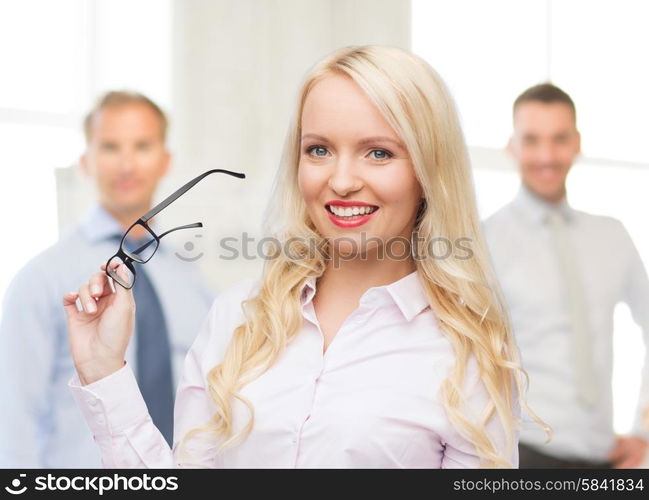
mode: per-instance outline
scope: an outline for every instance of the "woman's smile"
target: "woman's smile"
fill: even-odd
[[[374,212],[369,214],[361,215],[343,216],[339,216],[332,213],[328,210],[328,215],[331,221],[338,226],[348,228],[356,227],[364,224],[370,220],[374,214]]]
[[[368,204],[364,202],[350,201],[338,201],[334,200],[325,204],[325,209],[331,221],[336,225],[340,227],[348,228],[361,226],[370,220],[379,208],[378,206]]]

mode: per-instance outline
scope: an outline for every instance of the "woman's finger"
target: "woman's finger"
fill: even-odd
[[[79,298],[84,312],[88,314],[94,314],[97,310],[97,305],[95,299],[91,296],[88,285],[86,284],[79,287]]]
[[[100,298],[104,296],[109,295],[113,292],[108,283],[109,277],[105,273],[102,272],[93,274],[88,282],[90,293],[93,297]]]
[[[67,292],[63,297],[63,304],[65,312],[68,317],[72,317],[79,312],[76,302],[78,296],[78,292]]]
[[[123,304],[127,304],[134,308],[134,300],[133,296],[132,289],[116,285],[116,292],[119,296],[120,300]],[[131,271],[125,264],[121,264],[117,270],[117,274],[126,282],[132,282],[134,277]]]

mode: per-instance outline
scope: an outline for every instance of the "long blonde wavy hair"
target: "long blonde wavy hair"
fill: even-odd
[[[217,409],[208,424],[186,433],[180,445],[200,433],[208,433],[218,443],[215,453],[246,438],[254,426],[254,409],[250,401],[240,394],[241,388],[273,365],[291,340],[301,330],[300,293],[307,279],[321,276],[326,269],[327,244],[310,220],[297,180],[301,138],[301,116],[306,97],[317,82],[330,75],[343,75],[352,79],[368,96],[405,144],[425,197],[415,221],[416,255],[425,256],[431,242],[438,238],[454,241],[469,237],[473,257],[439,259],[432,256],[415,260],[425,293],[443,331],[453,345],[456,363],[441,387],[439,395],[448,417],[458,432],[475,445],[482,467],[512,467],[509,459],[520,422],[513,409],[519,403],[541,425],[546,426],[525,404],[527,376],[521,367],[505,307],[480,230],[468,155],[454,104],[442,80],[426,62],[411,53],[393,47],[363,46],[340,49],[319,62],[306,76],[301,87],[264,223],[264,234],[273,236],[283,246],[270,248],[271,258],[266,260],[258,294],[242,303],[245,322],[236,327],[221,362],[211,369],[207,378],[208,391]],[[470,418],[464,408],[465,369],[473,356],[476,361],[481,379],[488,393],[488,403],[477,420]],[[500,456],[485,427],[495,413],[507,437],[506,456]],[[232,404],[234,400],[243,403],[249,412],[248,422],[235,433]],[[308,242],[317,242],[315,253]]]

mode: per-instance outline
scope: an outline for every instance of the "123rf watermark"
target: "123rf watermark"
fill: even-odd
[[[174,476],[152,476],[148,474],[127,476],[118,474],[95,476],[86,476],[58,475],[50,473],[34,477],[33,484],[28,485],[27,474],[21,473],[18,477],[13,479],[9,485],[4,488],[7,493],[17,496],[30,491],[45,492],[94,492],[102,495],[107,492],[130,491],[178,491],[178,478]]]

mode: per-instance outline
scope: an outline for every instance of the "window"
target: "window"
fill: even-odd
[[[84,141],[81,129],[82,118],[99,94],[112,88],[137,90],[147,94],[169,111],[171,107],[171,0],[112,0],[108,2],[96,0],[23,0],[0,2],[0,59],[3,63],[3,76],[0,80],[0,162],[0,185],[4,188],[0,200],[0,214],[21,214],[21,219],[3,216],[3,229],[14,236],[11,245],[5,245],[0,263],[0,300],[13,276],[29,259],[56,241],[58,234],[57,205],[54,169],[74,165],[83,151]],[[39,233],[27,234],[23,229],[24,220],[36,221],[39,226]]]

